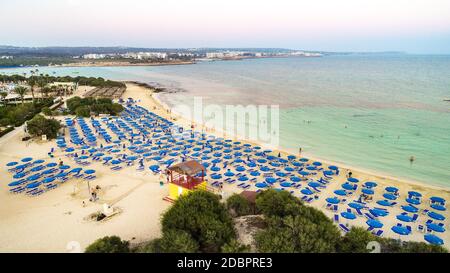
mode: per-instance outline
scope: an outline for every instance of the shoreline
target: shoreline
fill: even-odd
[[[326,165],[335,165],[346,171],[351,170],[355,175],[362,174],[373,176],[380,180],[392,180],[387,182],[393,182],[392,184],[400,183],[421,188],[426,188],[436,190],[441,190],[450,193],[450,186],[445,186],[425,183],[425,182],[409,178],[392,175],[377,171],[354,166],[341,162],[330,160],[315,156],[307,152],[302,152],[302,157],[306,157],[310,159],[324,163]],[[170,111],[179,118],[191,123],[198,124],[198,122],[184,116],[180,113],[172,111],[171,107],[160,98],[159,94],[163,93],[165,92],[156,92],[151,94],[151,96],[157,104],[167,111]],[[299,156],[298,154],[287,148],[279,146],[281,147],[273,147],[273,153],[279,152],[283,155],[292,155]],[[262,146],[268,146],[256,141],[252,141],[240,136],[233,137],[232,139],[246,142],[252,144]],[[207,128],[209,129],[208,133],[217,136],[224,133],[222,131],[216,132],[218,129]],[[170,118],[170,115],[167,115],[166,118]]]

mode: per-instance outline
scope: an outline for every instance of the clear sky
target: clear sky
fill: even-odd
[[[450,54],[450,0],[444,0],[290,0],[91,0],[0,0],[0,44],[24,46],[127,46],[150,47],[279,47],[312,50],[343,51],[404,51],[412,53],[441,53]]]

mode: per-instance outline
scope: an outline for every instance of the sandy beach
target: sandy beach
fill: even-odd
[[[91,183],[101,186],[100,200],[94,203],[88,201],[88,187],[83,180],[71,180],[56,189],[36,197],[30,197],[23,195],[15,195],[8,192],[8,184],[12,179],[5,166],[9,161],[16,161],[27,156],[50,161],[47,155],[51,148],[56,146],[54,142],[31,141],[22,143],[23,130],[19,128],[0,139],[0,163],[2,167],[0,174],[0,198],[2,202],[0,209],[0,252],[64,252],[77,251],[78,243],[81,250],[98,238],[109,235],[117,235],[126,240],[137,243],[160,236],[160,216],[171,204],[162,200],[167,194],[167,187],[159,186],[159,177],[154,175],[148,170],[137,172],[132,168],[126,168],[114,173],[100,163],[93,162],[89,168],[97,170],[97,179]],[[437,196],[450,200],[450,189],[440,188],[414,182],[371,174],[359,170],[351,169],[354,177],[362,181],[376,181],[378,185],[373,200],[380,200],[385,186],[396,186],[401,194],[398,202],[402,204],[406,193],[411,190],[422,192],[424,202],[418,207],[422,209],[428,206],[428,197]],[[173,115],[154,95],[152,90],[133,84],[127,83],[127,89],[122,98],[133,98],[138,104],[159,115],[189,128],[192,121]],[[313,201],[310,205],[322,210],[332,219],[334,213],[326,209],[326,197],[333,195],[333,191],[339,188],[346,180],[347,169],[352,167],[335,164],[342,167],[340,175],[335,177],[321,194],[319,200]],[[104,202],[120,209],[120,213],[103,222],[89,220],[90,215],[101,210]],[[383,219],[386,229],[384,236],[399,238],[389,228],[397,222],[395,216],[401,212],[400,206],[390,208],[391,214]],[[416,228],[418,224],[424,224],[425,217],[421,216],[416,223],[410,223],[414,232],[410,235],[402,237],[403,240],[423,241],[423,233],[417,232]],[[242,191],[235,186],[224,183],[225,196]],[[450,233],[446,232],[438,235],[445,241],[446,248],[450,247]],[[366,227],[365,218],[361,217],[349,224]],[[62,154],[56,154],[54,160],[62,159],[67,164],[76,165]],[[90,88],[79,88],[78,96]],[[449,212],[445,210],[444,215],[449,218]],[[333,162],[321,161],[326,165]],[[210,129],[207,134],[215,134]],[[280,151],[285,155],[290,151]],[[448,230],[448,219],[445,223]]]

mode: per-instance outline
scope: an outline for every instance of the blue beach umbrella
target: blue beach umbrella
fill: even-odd
[[[411,205],[405,205],[401,206],[402,209],[407,212],[413,213],[417,213],[419,209]]]
[[[69,173],[78,173],[82,171],[82,168],[75,168],[71,170],[70,169]]]
[[[419,205],[421,202],[420,200],[411,198],[407,198],[405,199],[407,203],[415,205]]]
[[[346,190],[354,190],[354,185],[347,183],[343,183],[341,187]]]
[[[382,228],[383,226],[383,224],[379,221],[374,219],[370,219],[366,221],[366,223],[369,227],[376,228]]]
[[[392,203],[387,200],[380,200],[376,202],[378,204],[382,206],[390,206],[388,207],[392,206]]]
[[[443,206],[438,204],[432,204],[430,207],[436,210],[440,211],[444,211],[447,209]]]
[[[260,173],[257,171],[253,171],[249,173],[251,174],[249,175],[254,176],[260,176]]]
[[[50,164],[49,162],[46,166],[50,168],[53,167],[57,166],[59,164],[52,162]]]
[[[325,170],[327,171],[323,171],[323,174],[327,176],[330,176],[334,174],[332,171],[331,171]]]
[[[446,200],[440,197],[434,196],[429,199],[433,202],[444,203],[445,203]]]
[[[216,166],[212,166],[214,167],[211,167],[211,171],[215,172],[220,171],[220,168]]]
[[[344,211],[346,212],[342,212],[341,215],[343,217],[346,219],[352,220],[356,219],[356,215],[350,212]]]
[[[400,235],[408,235],[412,232],[410,230],[405,227],[401,226],[394,226],[390,229],[394,232]]]
[[[224,176],[231,177],[235,175],[233,172],[229,171],[228,171],[224,173]]]
[[[367,188],[363,189],[362,188],[362,193],[366,194],[367,195],[373,195],[374,194],[374,190]]]
[[[266,172],[270,171],[270,168],[266,166],[264,166],[260,168],[261,171]]]
[[[59,173],[55,175],[55,178],[59,178],[66,177],[68,174],[68,172],[61,172],[63,173]]]
[[[45,162],[45,160],[41,159],[34,161],[33,164],[41,164]]]
[[[314,166],[322,166],[322,164],[323,163],[319,162],[316,161],[312,163]]]
[[[342,196],[346,196],[347,194],[348,193],[344,190],[336,190],[333,192],[337,195]]]
[[[369,211],[369,212],[378,217],[383,217],[388,215],[389,214],[388,211],[380,209],[372,209],[370,210]]]
[[[35,174],[30,176],[26,179],[29,181],[34,181],[40,178],[41,176],[39,174]]]
[[[383,197],[386,199],[391,200],[395,200],[398,198],[394,195],[389,193],[385,193],[384,195],[383,193]]]
[[[307,162],[310,160],[307,158],[300,158],[299,161],[303,162]]]
[[[299,182],[302,180],[300,178],[295,176],[291,176],[290,179],[292,182]]]
[[[321,186],[321,184],[317,182],[309,182],[308,185],[313,188],[316,188]]]
[[[299,171],[298,173],[303,176],[309,175],[310,173],[306,171]]]
[[[43,178],[42,183],[46,184],[49,183],[50,183],[54,181],[55,181],[55,177],[49,177],[44,179]]]
[[[365,187],[369,188],[373,188],[377,186],[378,184],[376,182],[368,181],[369,182],[365,182],[364,185]]]
[[[422,194],[416,191],[409,191],[408,194],[409,196],[418,197],[422,197]]]
[[[275,178],[271,177],[267,177],[266,179],[265,177],[265,182],[272,184],[274,184],[277,180]]]
[[[63,165],[59,166],[60,171],[61,170],[65,170],[70,168],[70,166],[66,165]]]
[[[311,195],[314,193],[308,188],[304,188],[306,189],[302,189],[301,192],[303,194],[307,195]]]
[[[427,228],[431,229],[433,231],[437,232],[441,232],[441,233],[445,231],[445,228],[444,227],[432,222],[432,223],[427,224]]]
[[[312,170],[316,170],[318,169],[314,166],[310,166],[306,167],[306,169],[312,171]]]
[[[291,187],[292,185],[292,183],[288,182],[283,182],[279,184],[283,187]]]
[[[364,205],[363,205],[359,203],[351,202],[353,203],[349,203],[348,206],[354,209],[358,209],[359,210],[364,208]]]
[[[331,166],[328,166],[328,169],[335,171],[338,170],[338,167],[333,165],[329,165]]]
[[[249,180],[247,176],[242,176],[237,179],[240,181],[245,181]]]
[[[26,188],[31,189],[39,187],[41,183],[37,182],[36,183],[32,183],[27,185]]]
[[[443,245],[444,243],[444,241],[442,239],[437,236],[433,234],[425,234],[424,236],[424,240],[431,244],[436,245]]]
[[[223,177],[219,174],[214,174],[210,176],[212,177],[210,178],[215,179],[220,179]]]
[[[447,218],[441,214],[440,214],[433,211],[429,211],[427,215],[431,218],[435,220],[442,221],[443,221]]]
[[[92,174],[93,174],[97,171],[90,169],[86,170],[85,169],[84,173],[89,175]]]
[[[334,197],[329,197],[331,198],[326,198],[326,201],[331,204],[336,204],[340,203],[340,200],[338,198]]]
[[[378,217],[383,217],[388,215],[389,213],[388,211],[380,209],[372,209],[370,210],[369,211],[369,212]]]
[[[390,193],[394,193],[398,192],[398,188],[391,186],[387,187],[386,186],[385,190]]]
[[[120,164],[122,162],[119,160],[113,160],[112,159],[111,164],[116,165]]]
[[[352,177],[351,177],[347,179],[348,182],[357,183],[360,181],[356,178]]]
[[[245,171],[245,168],[241,166],[237,166],[239,167],[236,167],[236,171],[241,172]]]
[[[29,170],[32,172],[37,172],[45,168],[45,166],[41,165],[35,167]]]
[[[10,162],[5,165],[9,167],[10,167],[14,166],[18,164],[18,162]]]
[[[257,183],[254,185],[258,188],[264,188],[268,187],[267,184],[263,183]]]
[[[25,182],[23,181],[25,180],[20,180],[18,181],[14,181],[8,184],[8,186],[12,187],[17,186]]]
[[[413,218],[407,215],[401,214],[399,215],[397,215],[396,218],[401,221],[406,222],[412,222],[413,220]]]
[[[32,158],[30,157],[25,157],[27,158],[23,158],[21,161],[25,163],[28,162],[32,161]]]

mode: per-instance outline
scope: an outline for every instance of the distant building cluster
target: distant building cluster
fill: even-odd
[[[122,54],[117,53],[109,54],[86,54],[80,57],[83,59],[89,59],[93,60],[104,59],[116,59],[120,58],[123,59],[146,60],[157,59],[164,60],[169,59],[169,54],[171,58],[172,57],[195,57],[194,54],[181,52],[177,53],[157,52],[130,52]]]
[[[293,56],[314,57],[319,57],[323,55],[319,53],[306,52],[302,51],[286,52],[257,52],[235,51],[222,51],[220,52],[206,52],[206,58],[211,59],[219,59],[236,58],[240,58],[263,57],[274,57]]]
[[[6,60],[4,59],[12,59],[15,57],[11,56],[0,56],[0,59]]]

